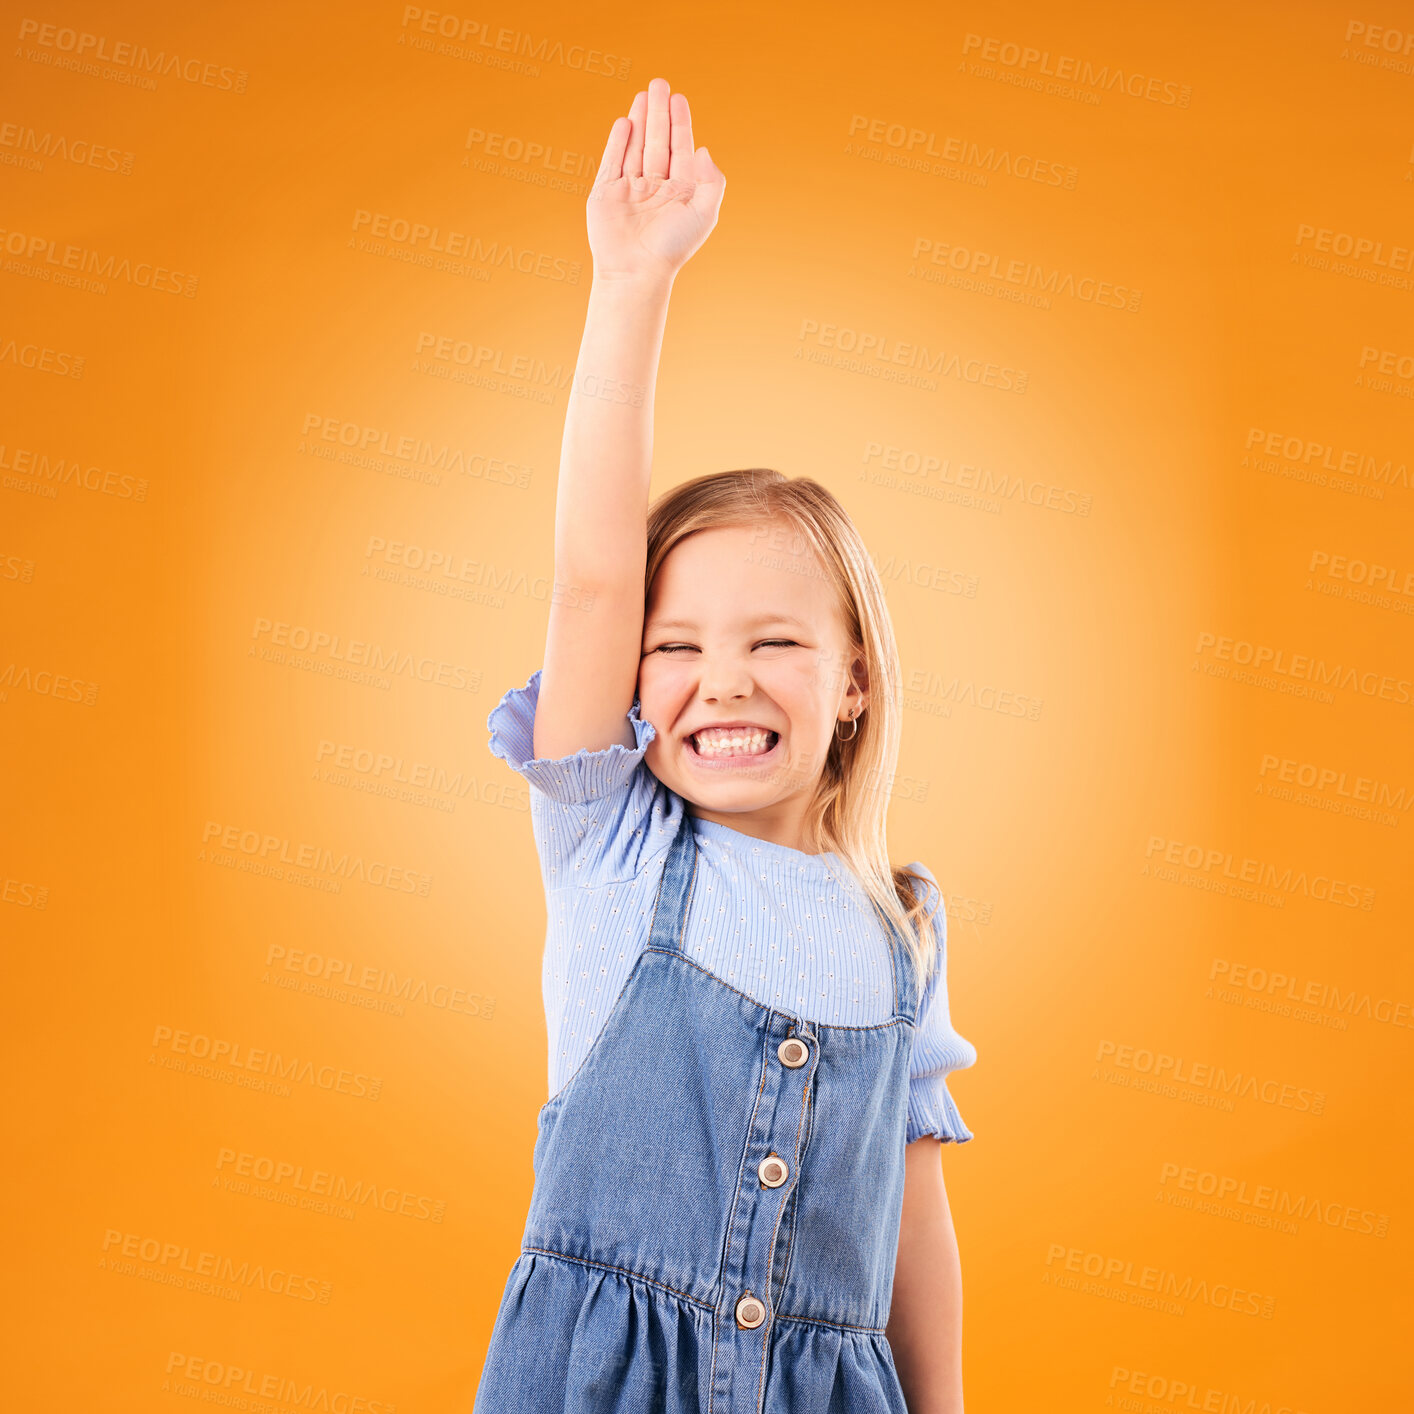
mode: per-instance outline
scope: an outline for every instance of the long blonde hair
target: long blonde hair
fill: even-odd
[[[880,577],[857,529],[833,493],[809,477],[788,478],[773,468],[749,468],[705,474],[668,489],[648,507],[644,605],[666,555],[684,538],[703,529],[757,525],[775,519],[789,524],[813,550],[833,584],[849,646],[844,671],[861,656],[867,669],[868,709],[856,719],[856,735],[844,741],[835,732],[806,814],[806,833],[817,850],[835,852],[852,872],[870,900],[901,934],[917,965],[920,989],[930,976],[937,957],[936,938],[930,926],[939,902],[920,875],[889,862],[886,825],[888,801],[901,741],[901,667]]]

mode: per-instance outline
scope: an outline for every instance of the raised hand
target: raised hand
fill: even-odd
[[[706,147],[694,148],[689,104],[683,93],[671,93],[668,81],[654,77],[646,91],[637,92],[627,117],[617,117],[610,131],[593,188],[586,204],[588,233],[596,276],[611,278],[643,275],[671,278],[701,246],[715,226],[725,189],[725,175],[716,167]]]

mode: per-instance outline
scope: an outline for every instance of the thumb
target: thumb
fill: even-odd
[[[689,203],[701,216],[715,224],[724,194],[726,182],[725,175],[717,168],[705,146],[697,149],[695,156],[695,186]]]

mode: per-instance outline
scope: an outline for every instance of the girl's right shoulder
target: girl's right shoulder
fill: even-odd
[[[657,730],[640,716],[637,696],[627,714],[636,743],[632,748],[616,743],[599,750],[582,749],[560,758],[533,757],[534,721],[542,669],[536,668],[523,687],[508,690],[487,717],[490,752],[506,762],[529,783],[532,825],[547,893],[569,887],[590,887],[634,878],[668,850],[684,808],[682,798],[662,784],[649,769],[643,757]]]

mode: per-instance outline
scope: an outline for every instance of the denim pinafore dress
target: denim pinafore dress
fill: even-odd
[[[684,809],[667,858],[646,943],[587,1057],[538,1115],[533,1190],[521,1250],[506,1281],[474,1404],[479,1414],[908,1414],[885,1331],[889,1315],[903,1197],[909,1070],[919,992],[909,951],[890,928],[895,994],[890,1019],[873,1026],[826,1025],[759,1003],[687,958],[681,946],[698,860],[690,816]]]

